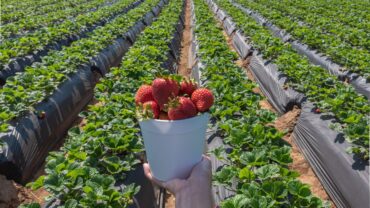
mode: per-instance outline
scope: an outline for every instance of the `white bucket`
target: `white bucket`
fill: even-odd
[[[181,120],[172,121],[152,119],[139,122],[144,140],[144,143],[147,157],[153,176],[160,180],[165,181],[177,178],[182,179],[186,179],[189,175],[194,165],[200,162],[205,148],[205,137],[209,116],[208,112],[192,118]]]

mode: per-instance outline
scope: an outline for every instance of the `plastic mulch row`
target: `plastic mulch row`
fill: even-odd
[[[114,15],[107,19],[104,19],[100,22],[90,26],[85,29],[77,35],[70,35],[61,40],[57,41],[45,46],[43,49],[36,52],[23,57],[18,57],[13,60],[1,70],[0,71],[0,86],[5,84],[7,78],[14,76],[18,72],[23,72],[26,67],[32,65],[32,63],[40,61],[42,57],[47,55],[49,51],[54,50],[61,50],[63,46],[69,46],[73,42],[80,39],[87,37],[90,32],[94,30],[98,27],[104,25],[118,16],[122,14],[126,13],[130,10],[136,7],[143,2],[143,0],[139,0],[125,8],[119,13]]]

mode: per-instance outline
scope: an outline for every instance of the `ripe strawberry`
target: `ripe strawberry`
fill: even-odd
[[[159,119],[162,120],[169,120],[169,118],[167,112],[161,111],[159,115]]]
[[[173,98],[177,96],[179,92],[179,88],[178,83],[174,80],[167,78],[157,78],[153,81],[152,86],[153,91],[152,93],[155,100],[158,104],[159,105],[161,110],[164,110],[165,106],[168,102],[170,98]]]
[[[316,108],[315,110],[315,114],[316,113],[318,114],[322,112],[321,111],[319,108]]]
[[[195,105],[193,103],[190,98],[184,97],[179,97],[177,98],[176,98],[169,103],[168,116],[170,120],[179,120],[189,118],[196,116],[197,112]]]
[[[135,99],[136,104],[143,103],[150,101],[154,101],[154,99],[152,93],[152,86],[148,85],[141,85],[136,94]]]
[[[197,89],[197,84],[191,80],[187,79],[183,80],[180,84],[180,95],[182,95],[186,94],[190,96],[191,96],[193,92]]]
[[[154,101],[147,101],[149,102],[145,102],[142,106],[142,112],[141,112],[143,117],[146,118],[151,118],[155,119],[159,118],[160,111],[159,108],[158,104]]]
[[[211,91],[205,88],[198,88],[200,89],[196,89],[192,94],[191,99],[194,104],[199,112],[204,112],[206,111],[213,105],[214,99],[213,95]]]
[[[177,96],[178,96],[180,90],[179,83],[175,80],[171,79],[167,79],[168,82],[170,86],[170,91],[173,92],[174,95]]]

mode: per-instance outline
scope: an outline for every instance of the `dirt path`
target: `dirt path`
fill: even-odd
[[[191,2],[192,1],[188,0],[186,1],[185,20],[185,27],[183,31],[181,45],[181,53],[180,60],[178,66],[178,74],[189,77],[191,73],[191,66],[189,66],[189,58],[191,55],[191,47],[190,49],[192,42],[191,21]]]
[[[25,203],[29,203],[36,202],[42,204],[44,203],[44,197],[48,195],[48,193],[44,189],[40,189],[36,191],[32,191],[32,190],[16,183],[12,180],[8,180],[5,176],[1,175],[0,176],[0,186],[1,184],[0,193],[0,208],[15,208],[19,206],[20,204]]]
[[[293,139],[292,132],[295,125],[299,116],[301,111],[298,107],[294,106],[292,110],[281,116],[276,120],[274,124],[275,128],[281,131],[285,131],[289,132],[282,138],[290,144],[292,148],[291,155],[293,162],[289,166],[290,169],[296,171],[300,174],[299,179],[304,183],[308,184],[313,194],[317,196],[322,199],[326,200],[331,201],[329,197],[316,176],[308,163],[300,151]],[[332,203],[332,204],[334,208],[334,203]]]

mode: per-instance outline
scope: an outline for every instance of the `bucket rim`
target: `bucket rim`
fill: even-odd
[[[183,121],[187,121],[191,119],[194,119],[205,116],[208,116],[211,115],[207,112],[203,112],[205,113],[202,113],[199,115],[189,118],[178,120],[168,120],[154,119],[150,119],[139,121],[142,122],[148,122],[153,121],[163,123],[173,123]]]

